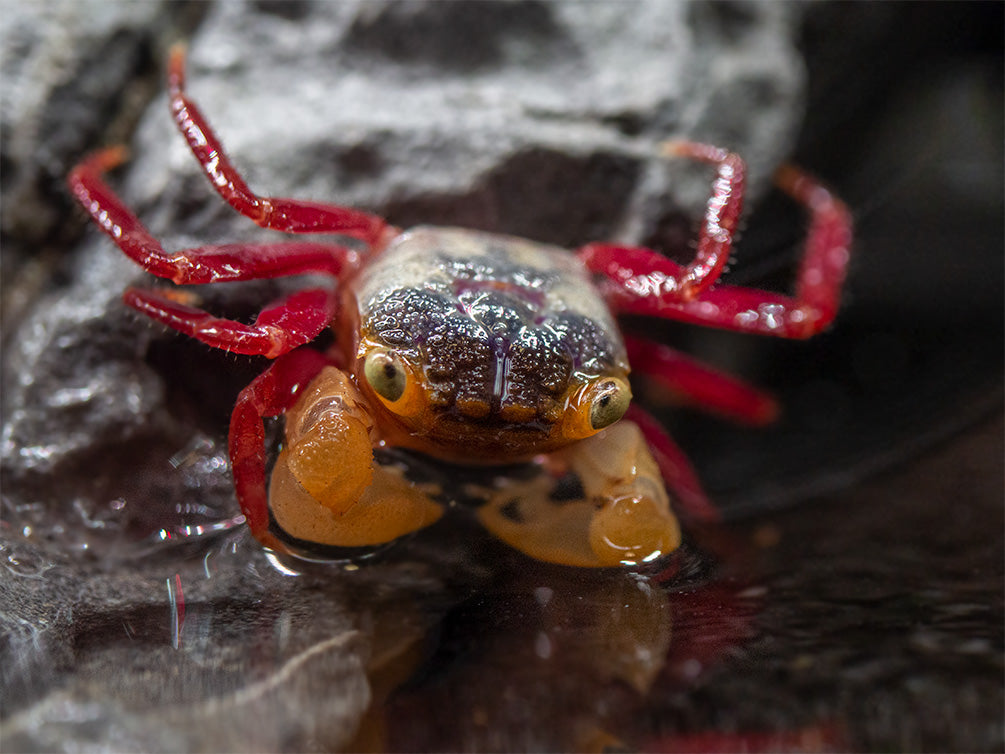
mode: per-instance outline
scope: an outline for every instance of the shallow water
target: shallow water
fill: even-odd
[[[105,558],[92,547],[58,550],[56,533],[17,527],[22,510],[4,514],[2,736],[5,751],[88,749],[487,751],[510,750],[999,750],[1003,747],[1002,472],[1002,423],[996,419],[894,474],[835,497],[717,531],[693,532],[683,553],[649,574],[580,570],[537,564],[490,539],[459,513],[372,562],[346,568],[269,560],[239,525],[181,542],[156,536],[146,552],[105,544]]]

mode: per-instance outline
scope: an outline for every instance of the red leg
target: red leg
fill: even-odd
[[[686,157],[717,165],[717,173],[700,230],[694,259],[685,267],[670,262],[661,268],[660,289],[667,294],[673,293],[681,301],[692,300],[717,280],[729,258],[733,235],[741,213],[746,169],[744,162],[738,155],[710,145],[693,142],[669,142],[664,149],[667,155]],[[613,262],[617,262],[621,248],[604,244],[591,244],[580,250],[580,255],[594,271],[606,274],[610,255],[614,252]]]
[[[170,54],[168,81],[171,109],[176,124],[217,192],[236,210],[263,227],[294,233],[337,233],[361,239],[371,245],[378,244],[388,227],[381,218],[361,211],[331,205],[285,198],[261,197],[252,192],[226,155],[219,141],[199,109],[185,94],[185,50],[183,45],[175,45]]]
[[[811,224],[796,285],[796,299],[806,306],[816,309],[825,325],[834,319],[839,306],[841,289],[846,273],[852,236],[852,222],[850,213],[845,205],[814,179],[791,165],[784,165],[776,172],[775,183],[784,191],[810,210]]]
[[[690,300],[712,285],[721,273],[729,257],[734,233],[741,213],[746,167],[743,161],[738,155],[710,145],[692,142],[669,142],[664,149],[668,155],[685,157],[717,165],[717,174],[699,234],[695,258],[674,281],[679,297],[684,300]]]
[[[673,393],[704,408],[743,422],[758,425],[770,423],[778,416],[777,402],[769,395],[758,390],[735,378],[711,368],[666,346],[640,338],[626,337],[625,341],[633,371],[656,380],[659,384]]]
[[[325,273],[336,277],[356,271],[362,262],[356,252],[340,246],[299,242],[256,245],[236,244],[195,248],[169,254],[101,179],[102,172],[118,164],[124,157],[124,149],[112,148],[94,154],[71,171],[69,184],[76,198],[126,255],[148,272],[180,284],[195,284],[268,278],[307,273]],[[234,352],[275,357],[312,340],[333,320],[338,303],[332,290],[317,288],[298,292],[262,311],[252,326],[216,317],[183,301],[184,294],[129,289],[123,296],[127,304],[158,321],[213,346]]]
[[[355,271],[360,265],[359,253],[341,246],[302,242],[291,242],[250,246],[236,244],[195,248],[168,254],[101,178],[102,173],[120,164],[125,157],[125,148],[117,147],[97,152],[73,169],[68,179],[71,190],[78,201],[126,255],[150,273],[181,285],[268,278],[316,272],[338,276]]]
[[[337,310],[337,297],[332,289],[315,288],[298,291],[262,310],[253,325],[246,325],[232,320],[216,317],[201,309],[183,302],[184,295],[172,295],[168,292],[130,288],[122,295],[126,304],[154,319],[211,346],[232,352],[275,358],[313,340],[335,317]]]
[[[717,523],[721,518],[719,511],[706,495],[689,460],[667,433],[659,422],[636,405],[631,405],[626,415],[626,419],[635,423],[640,428],[659,467],[665,482],[680,503],[680,509],[676,511],[696,522]]]
[[[279,358],[239,394],[232,416],[229,434],[229,453],[237,498],[253,535],[266,546],[279,550],[286,549],[268,530],[269,516],[265,464],[265,442],[263,418],[278,416],[290,408],[299,392],[328,363],[323,355],[309,348],[290,352]]]
[[[727,286],[704,290],[693,299],[682,295],[678,281],[685,275],[685,268],[648,249],[592,244],[580,250],[579,255],[590,269],[606,278],[605,292],[611,305],[623,313],[644,314],[736,331],[805,339],[823,330],[833,319],[837,311],[848,262],[852,231],[850,214],[844,204],[813,179],[791,166],[779,170],[776,181],[781,188],[811,211],[811,223],[793,297],[750,288]]]

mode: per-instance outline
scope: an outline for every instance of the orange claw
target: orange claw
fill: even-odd
[[[442,513],[442,509],[421,490],[392,469],[375,464],[372,451],[373,422],[365,399],[347,375],[334,367],[326,367],[314,379],[286,415],[286,441],[273,469],[269,493],[270,507],[277,522],[286,533],[298,539],[339,547],[357,547],[382,544],[433,523]]]
[[[478,514],[483,525],[496,536],[515,548],[538,560],[579,567],[614,567],[651,561],[678,548],[681,541],[680,527],[672,512],[657,464],[649,452],[641,430],[631,421],[622,421],[597,434],[554,454],[553,463],[563,465],[578,476],[584,495],[578,499],[555,499],[556,481],[547,474],[496,490]]]

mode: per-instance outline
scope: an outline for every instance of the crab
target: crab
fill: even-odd
[[[573,252],[541,243],[475,230],[425,226],[403,231],[372,214],[342,206],[254,194],[232,164],[200,109],[185,92],[185,50],[178,45],[169,54],[168,81],[172,118],[213,187],[236,211],[263,227],[293,234],[329,234],[350,239],[345,244],[292,240],[274,243],[209,245],[168,253],[102,179],[127,156],[123,146],[99,150],[73,169],[68,180],[73,195],[118,248],[147,272],[181,286],[305,275],[326,280],[265,306],[252,324],[214,317],[177,289],[127,289],[124,302],[147,316],[218,349],[270,358],[272,364],[239,394],[230,423],[229,452],[236,495],[251,532],[266,548],[309,558],[312,546],[358,555],[424,527],[440,518],[444,506],[433,490],[410,479],[389,449],[485,470],[486,490],[477,518],[497,537],[536,559],[574,566],[619,566],[649,562],[677,549],[682,536],[674,510],[696,521],[717,517],[686,457],[656,420],[631,403],[630,370],[703,407],[754,423],[769,421],[777,409],[770,396],[665,346],[619,333],[616,315],[646,315],[747,333],[792,338],[807,338],[826,328],[838,310],[851,239],[850,212],[830,191],[794,166],[782,166],[775,184],[809,211],[810,225],[793,296],[717,283],[731,252],[745,186],[745,164],[739,156],[719,147],[687,141],[667,142],[663,153],[711,164],[716,174],[692,261],[684,266],[651,249],[593,242]],[[266,448],[264,422],[279,415],[285,418],[283,442],[273,462]],[[507,481],[500,468],[521,462],[536,464],[541,474]],[[311,344],[330,327],[336,344],[324,352]]]

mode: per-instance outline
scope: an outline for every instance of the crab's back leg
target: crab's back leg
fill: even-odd
[[[851,216],[846,206],[817,181],[794,167],[784,166],[775,177],[778,186],[810,210],[811,220],[793,297],[736,285],[705,288],[697,296],[682,295],[678,281],[684,277],[686,269],[649,249],[593,243],[579,250],[579,256],[591,270],[604,278],[604,293],[613,307],[621,313],[643,314],[737,331],[793,338],[806,338],[820,332],[833,320],[838,308],[848,263],[852,232]]]
[[[236,210],[263,227],[294,233],[337,233],[358,238],[372,245],[378,243],[388,226],[381,218],[361,211],[332,205],[286,198],[264,197],[255,194],[247,185],[225,153],[218,139],[198,107],[185,93],[185,47],[177,44],[171,50],[169,63],[168,84],[171,108],[174,120],[216,191]]]
[[[778,407],[773,397],[731,376],[714,369],[669,347],[642,338],[626,336],[625,341],[632,372],[652,379],[675,395],[702,408],[748,424],[759,425],[769,423],[777,417]]]

